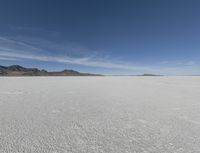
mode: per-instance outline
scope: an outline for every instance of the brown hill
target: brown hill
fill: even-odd
[[[67,70],[67,69],[62,71],[54,72],[49,72],[45,70],[40,70],[36,68],[27,68],[17,65],[13,65],[11,66],[7,66],[9,67],[4,66],[0,66],[0,76],[101,76],[98,74],[82,73],[77,71],[71,70]]]

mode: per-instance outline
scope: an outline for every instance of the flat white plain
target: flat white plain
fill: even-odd
[[[0,77],[0,152],[3,153],[200,153],[200,77]]]

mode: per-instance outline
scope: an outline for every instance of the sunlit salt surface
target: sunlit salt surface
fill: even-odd
[[[200,153],[200,77],[2,77],[0,80],[0,152],[3,153]]]

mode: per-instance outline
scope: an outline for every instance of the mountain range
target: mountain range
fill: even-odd
[[[42,70],[35,68],[26,68],[19,65],[13,65],[9,66],[0,66],[0,76],[102,76],[98,74],[84,73],[82,73],[77,71],[65,69],[66,70],[60,71],[49,72],[46,70]]]

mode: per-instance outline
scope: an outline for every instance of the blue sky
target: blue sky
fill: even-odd
[[[150,0],[68,0],[1,0],[0,11],[0,65],[7,65],[18,64],[24,66],[50,70],[74,69],[83,72],[87,72],[107,74],[133,74],[152,73],[168,75],[196,75],[200,73],[200,1],[196,0]]]

